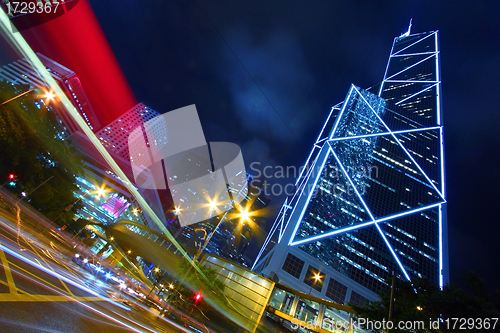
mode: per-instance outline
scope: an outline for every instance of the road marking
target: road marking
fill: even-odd
[[[80,297],[57,295],[43,295],[21,294],[14,294],[0,293],[0,302],[65,302],[72,301],[81,302],[85,302],[104,301],[98,297]]]
[[[38,252],[26,239],[25,237],[21,235],[21,236],[25,243],[27,243],[35,253],[43,262],[45,262],[49,269],[50,268],[54,273],[55,271],[49,264]],[[73,294],[69,289],[65,283],[60,279],[58,279],[66,290],[70,295],[74,295]],[[41,251],[45,254],[42,249]]]
[[[47,281],[31,272],[11,262],[11,265],[16,268],[28,274],[37,279],[43,283],[47,285],[52,287],[52,288],[56,289],[61,292],[65,293],[65,291],[61,288]],[[18,274],[22,275],[20,272],[16,271]]]
[[[21,294],[27,294],[26,292],[16,287],[17,292]],[[4,281],[0,280],[0,284],[7,286],[9,285]],[[0,294],[4,294],[2,293],[0,293]]]
[[[7,258],[6,257],[4,252],[0,249],[0,261],[1,261],[4,268],[8,286],[11,294],[17,295],[17,289],[15,285],[11,270],[10,270]]]

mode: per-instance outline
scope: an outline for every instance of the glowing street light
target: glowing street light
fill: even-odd
[[[174,286],[171,282],[169,285],[170,290],[171,289],[175,288],[174,287]]]
[[[217,204],[218,204],[215,200],[211,200],[209,206],[212,211],[216,209],[217,208]]]
[[[110,237],[110,241],[113,241],[114,239],[114,237]]]
[[[242,211],[241,210],[239,215],[241,219],[241,221],[245,221],[250,219],[251,213],[246,209]]]
[[[48,104],[56,95],[51,91],[49,91],[44,94],[46,95],[43,95],[43,98],[45,98],[45,104]]]
[[[99,188],[98,186],[96,192],[97,193],[97,197],[100,198],[102,196],[104,197],[106,193],[106,191],[104,185],[103,186]]]
[[[137,216],[139,211],[137,208],[133,208],[132,213],[133,211],[133,214]]]
[[[159,272],[159,268],[157,266],[154,270],[156,273]]]
[[[311,287],[309,293],[310,294],[311,294],[312,288],[320,281],[322,277],[320,273],[322,272],[318,272],[316,273],[315,273],[313,277],[314,281],[311,285]]]
[[[127,253],[130,254],[131,254],[131,250],[128,250]]]

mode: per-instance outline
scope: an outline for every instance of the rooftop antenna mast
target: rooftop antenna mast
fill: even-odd
[[[412,23],[412,19],[410,19],[409,26],[407,32],[406,32],[399,37],[402,38],[409,36],[411,32]]]

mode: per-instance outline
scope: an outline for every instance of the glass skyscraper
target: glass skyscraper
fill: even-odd
[[[361,304],[368,299],[376,299],[376,293],[386,286],[394,271],[398,279],[409,280],[418,277],[426,278],[442,286],[447,280],[446,204],[439,65],[438,31],[417,34],[406,33],[394,40],[383,82],[367,91],[352,84],[344,101],[333,107],[296,184],[296,194],[286,200],[256,260],[253,269],[302,291],[329,298],[336,302]]]
[[[80,81],[75,72],[65,67],[51,59],[37,52],[38,58],[63,90],[73,105],[84,119],[89,127],[94,131],[100,129],[100,124],[94,111],[87,97]],[[30,61],[23,59],[13,62],[0,68],[0,80],[4,80],[13,84],[27,84],[31,87],[35,87],[40,89],[49,90],[46,83],[33,67]],[[64,127],[66,127],[65,134],[69,135],[79,130],[80,128],[64,108],[57,103],[52,103]]]

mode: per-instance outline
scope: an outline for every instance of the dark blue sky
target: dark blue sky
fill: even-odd
[[[441,64],[448,202],[448,214],[451,281],[458,282],[458,276],[472,269],[488,282],[492,289],[499,287],[500,271],[498,267],[500,219],[496,209],[500,204],[499,186],[500,182],[500,95],[498,91],[498,76],[500,72],[500,24],[497,2],[493,1],[305,1],[171,1],[153,0],[146,2],[89,0],[137,99],[162,113],[191,104],[196,104],[208,141],[229,141],[241,145],[247,165],[257,160],[263,165],[300,166],[305,160],[332,105],[343,100],[351,83],[367,88],[382,81],[393,38],[407,30],[409,19],[413,18],[413,33],[440,29]]]

